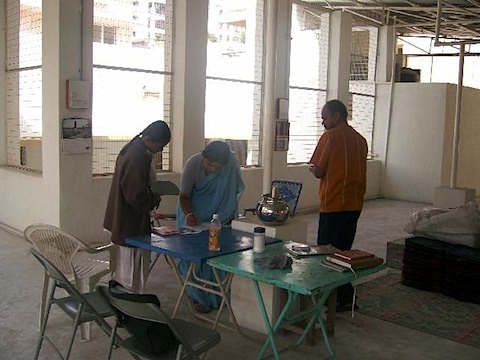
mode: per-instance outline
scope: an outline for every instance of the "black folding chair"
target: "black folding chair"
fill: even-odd
[[[170,318],[161,308],[157,296],[149,294],[130,294],[118,283],[110,288],[104,285],[97,286],[96,290],[111,306],[116,315],[116,320],[113,327],[107,359],[111,358],[112,349],[117,346],[125,348],[135,359],[141,357],[153,360],[175,360],[200,359],[200,356],[219,343],[221,336],[217,331],[185,320]],[[142,336],[151,336],[152,342],[166,340],[161,338],[166,334],[165,330],[174,336],[174,344],[163,353],[153,352],[149,346],[141,345],[149,342],[147,338],[140,339],[130,326],[132,319],[141,321],[143,330],[151,325],[160,325],[163,330],[158,332],[159,326],[152,328],[157,329],[157,333],[145,331],[141,332]],[[129,333],[129,338],[122,339],[116,332],[120,323]]]
[[[63,274],[63,273],[38,251],[32,248],[31,252],[44,268],[50,279],[50,285],[48,291],[44,317],[42,321],[39,337],[34,356],[34,360],[37,360],[44,340],[50,343],[60,357],[64,360],[68,359],[71,352],[78,327],[82,324],[92,321],[96,322],[108,336],[111,332],[111,328],[104,318],[114,315],[110,307],[98,293],[94,291],[81,294]],[[71,333],[64,356],[57,346],[46,334],[46,328],[52,306],[54,304],[64,311],[73,321]],[[63,297],[55,297],[57,288],[65,291],[61,293]]]

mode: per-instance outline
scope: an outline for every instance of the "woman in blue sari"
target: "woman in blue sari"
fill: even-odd
[[[177,206],[177,228],[183,228],[187,226],[193,226],[210,221],[214,213],[218,214],[222,225],[229,224],[233,219],[238,217],[238,202],[244,189],[244,185],[241,175],[239,162],[235,154],[231,152],[228,144],[222,141],[213,141],[207,145],[203,151],[194,155],[187,160],[182,173],[179,198]],[[194,302],[196,310],[200,312],[207,312],[220,306],[220,298],[216,295],[188,286],[187,293]],[[209,265],[203,265],[202,268],[197,268],[197,276],[209,280],[216,281]],[[179,269],[182,275],[185,275],[190,265],[189,261],[182,260],[179,264]]]

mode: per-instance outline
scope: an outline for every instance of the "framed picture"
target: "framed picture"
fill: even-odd
[[[287,151],[289,146],[289,130],[290,124],[288,121],[284,120],[277,120],[276,122],[275,141],[275,151]]]

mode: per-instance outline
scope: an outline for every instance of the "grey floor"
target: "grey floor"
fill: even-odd
[[[9,359],[32,359],[37,337],[39,303],[43,270],[29,253],[29,246],[22,237],[0,229],[0,277],[1,281],[0,310],[0,360]],[[480,349],[433,336],[357,313],[352,318],[350,313],[337,314],[335,335],[330,339],[338,358],[343,360],[392,359],[429,359],[433,360],[470,359],[480,359]],[[407,236],[403,229],[410,214],[427,206],[422,204],[379,199],[366,202],[365,208],[360,218],[355,245],[384,258],[386,258],[386,242]],[[264,335],[247,331],[248,338],[233,331],[220,328],[222,339],[220,343],[208,353],[207,359],[255,359],[265,337]],[[158,295],[164,308],[171,311],[178,292],[178,285],[172,271],[161,257],[154,268],[149,281],[149,291]],[[94,326],[93,331],[93,340],[86,342],[75,341],[71,359],[104,359],[107,347],[107,336]],[[281,359],[326,359],[328,354],[324,345],[319,337],[314,346],[303,345],[295,351],[283,353]],[[70,329],[70,322],[60,310],[54,310],[47,329],[55,340],[64,344]],[[316,237],[317,214],[297,215],[309,224],[308,242],[313,243]],[[39,359],[58,359],[48,343],[45,343]],[[114,350],[112,359],[122,360],[131,358],[123,349]],[[294,335],[279,335],[277,339],[280,345],[286,345],[294,340]],[[185,305],[178,316],[195,321]],[[237,311],[248,311],[248,309],[233,309]],[[399,270],[388,269],[384,272]]]

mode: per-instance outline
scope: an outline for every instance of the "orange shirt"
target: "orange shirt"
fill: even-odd
[[[325,169],[325,173],[320,182],[319,189],[319,203],[321,212],[357,211],[362,210],[364,197],[366,189],[366,160],[368,148],[365,138],[354,129],[346,123],[341,123],[332,129],[326,130],[319,140],[315,150],[309,162]]]

